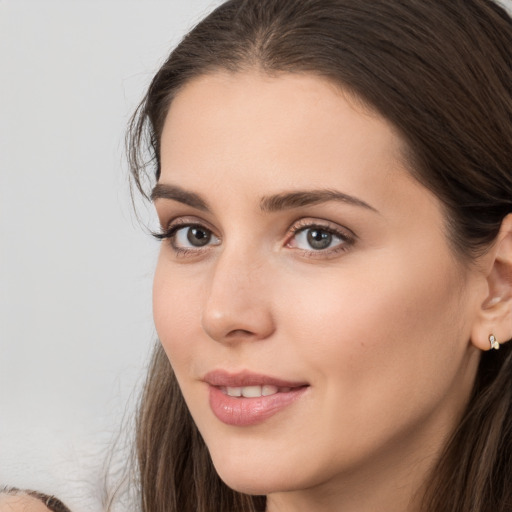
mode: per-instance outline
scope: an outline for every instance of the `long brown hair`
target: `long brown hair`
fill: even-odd
[[[202,21],[186,36],[157,73],[132,121],[127,142],[134,184],[146,194],[145,181],[158,179],[160,172],[160,136],[170,104],[181,88],[194,78],[219,69],[238,71],[255,67],[273,76],[282,73],[312,73],[326,78],[354,94],[376,112],[392,122],[406,143],[410,171],[421,183],[436,194],[444,205],[449,236],[454,252],[468,264],[495,239],[503,219],[512,209],[512,22],[506,11],[490,0],[228,0]],[[208,451],[190,416],[163,350],[157,345],[141,401],[137,426],[137,452],[143,512],[253,512],[265,509],[265,497],[249,497],[228,489],[215,473]],[[424,510],[439,512],[510,512],[512,506],[512,342],[497,352],[483,353],[470,404],[431,476],[424,501]]]

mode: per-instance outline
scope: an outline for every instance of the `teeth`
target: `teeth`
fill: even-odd
[[[263,386],[262,387],[262,396],[267,396],[275,394],[280,390],[275,386],[269,385],[265,385]]]
[[[279,392],[279,388],[275,386],[271,385],[265,385],[263,386],[254,386],[234,387],[230,387],[222,388],[225,393],[229,396],[233,397],[237,397],[254,398],[264,396],[269,396],[275,394]],[[283,390],[288,391],[291,389],[289,388],[283,388]]]
[[[242,396],[242,388],[240,387],[227,387],[226,389],[228,395],[234,397],[238,397]]]
[[[245,386],[243,387],[242,388],[242,396],[246,397],[247,398],[253,398],[262,396],[262,390],[261,386]]]

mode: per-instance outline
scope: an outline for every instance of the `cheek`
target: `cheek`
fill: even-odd
[[[388,259],[381,255],[375,259],[375,265],[351,266],[346,270],[338,269],[336,274],[312,274],[309,280],[305,277],[300,286],[287,283],[288,298],[282,300],[292,307],[282,309],[280,315],[288,320],[280,322],[289,329],[286,338],[294,339],[294,348],[300,360],[308,361],[319,382],[325,382],[332,400],[351,409],[357,408],[362,416],[373,410],[385,418],[387,411],[416,404],[434,402],[445,392],[454,378],[463,355],[464,338],[468,336],[460,292],[460,278],[447,261],[424,262],[422,266],[395,257]]]
[[[329,340],[334,338],[355,350],[370,348],[374,349],[386,342],[403,346],[411,337],[421,339],[425,333],[432,333],[440,323],[449,319],[452,324],[454,311],[459,301],[458,285],[452,277],[453,273],[436,270],[432,268],[408,269],[396,262],[389,262],[379,259],[379,265],[360,267],[354,266],[306,276],[276,285],[287,294],[281,293],[281,315],[291,317],[286,323],[299,326],[301,331],[307,330],[312,335],[309,342],[319,349],[329,346]]]
[[[179,272],[165,261],[165,259],[161,254],[156,268],[153,286],[153,317],[159,339],[177,374],[180,373],[180,369],[183,364],[188,363],[192,355],[190,349],[193,340],[197,338],[200,328],[201,309],[200,304],[200,287],[195,285],[197,280],[182,278]]]
[[[453,271],[446,261],[433,261],[429,264],[411,265],[412,257],[402,261],[394,255],[387,256],[378,254],[372,263],[357,264],[297,273],[277,272],[272,277],[273,287],[268,299],[268,305],[275,320],[282,350],[292,350],[317,367],[321,373],[322,368],[346,367],[344,373],[362,375],[362,371],[372,375],[399,361],[406,363],[404,368],[411,368],[412,363],[421,358],[421,367],[425,368],[430,362],[450,356],[450,339],[460,336],[461,322],[456,321],[460,315],[459,284]],[[185,277],[161,256],[155,274],[153,293],[153,305],[155,325],[162,344],[172,362],[186,360],[192,357],[192,346],[205,336],[201,327],[203,278],[199,275]]]

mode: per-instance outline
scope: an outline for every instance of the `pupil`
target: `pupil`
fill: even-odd
[[[195,228],[193,227],[188,230],[187,238],[190,243],[195,246],[203,246],[209,243],[211,237],[210,233],[200,228]]]
[[[332,234],[329,233],[323,230],[316,229],[308,230],[307,239],[309,244],[312,248],[317,249],[325,249],[329,247],[332,241]]]

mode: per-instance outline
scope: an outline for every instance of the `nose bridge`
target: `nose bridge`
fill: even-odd
[[[266,267],[268,263],[264,261],[261,255],[247,248],[233,247],[225,247],[213,265],[204,300],[202,315],[202,325],[204,330],[212,339],[222,342],[232,342],[239,339],[262,339],[268,337],[274,329],[273,323],[270,298],[267,283],[268,276]]]

